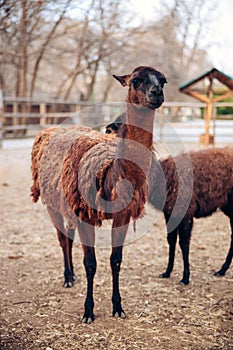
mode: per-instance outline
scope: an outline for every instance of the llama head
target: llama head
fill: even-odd
[[[106,134],[118,134],[119,137],[119,129],[121,128],[122,124],[125,124],[126,120],[126,113],[122,113],[111,123],[106,126]]]
[[[160,107],[164,101],[164,97],[163,90],[164,85],[167,81],[164,75],[151,67],[144,66],[140,66],[135,68],[131,74],[120,76],[113,75],[113,77],[119,81],[122,86],[127,86],[129,87],[127,99],[127,102],[142,106],[153,110]]]

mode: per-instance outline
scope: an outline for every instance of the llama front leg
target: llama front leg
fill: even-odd
[[[171,273],[173,269],[175,256],[175,251],[177,239],[177,229],[176,229],[167,234],[167,239],[169,246],[169,256],[167,268],[165,272],[161,274],[160,273],[160,277],[165,278],[169,278]]]
[[[82,320],[83,323],[87,323],[89,324],[95,320],[94,310],[93,285],[96,270],[97,263],[96,261],[95,250],[94,246],[95,242],[95,235],[94,226],[93,226],[83,222],[78,224],[78,230],[84,254],[84,259],[83,261],[86,273],[87,284],[87,288],[86,297],[84,305],[84,314]]]
[[[182,252],[184,269],[183,272],[183,277],[181,281],[180,280],[180,284],[187,285],[189,284],[190,271],[189,264],[189,251],[191,232],[193,223],[193,219],[183,219],[179,226],[178,231],[179,229],[179,244]]]
[[[123,225],[120,227],[116,227],[116,223],[114,219],[113,221],[112,232],[112,253],[110,258],[110,262],[112,271],[112,275],[113,291],[112,295],[113,313],[112,311],[113,316],[117,318],[117,317],[126,318],[126,315],[122,307],[121,302],[121,298],[119,286],[119,281],[120,269],[122,261],[122,256],[123,246],[128,227],[128,222]]]
[[[218,276],[224,276],[226,272],[229,268],[232,261],[233,255],[233,218],[231,218],[230,221],[232,234],[231,235],[231,242],[228,254],[224,263],[219,271],[215,272],[215,275]]]
[[[120,317],[125,318],[126,316],[121,304],[121,297],[119,289],[119,278],[120,270],[122,259],[122,246],[118,247],[113,247],[111,256],[110,261],[112,272],[112,277],[113,289],[112,298],[113,310],[112,314],[115,318]]]

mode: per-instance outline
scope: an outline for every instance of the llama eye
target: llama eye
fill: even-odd
[[[134,80],[133,78],[131,82],[136,90],[137,87],[138,88],[139,85],[141,84],[142,80],[138,78],[134,78]]]

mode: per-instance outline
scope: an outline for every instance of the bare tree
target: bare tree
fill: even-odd
[[[119,52],[133,38],[135,31],[133,30],[123,30],[124,24],[126,20],[122,8],[123,1],[99,0],[91,0],[84,13],[82,21],[79,20],[77,27],[77,34],[73,42],[76,46],[75,61],[74,63],[60,84],[57,90],[56,96],[59,97],[63,95],[66,99],[70,96],[71,92],[75,85],[77,79],[82,82],[81,92],[85,97],[86,101],[90,99],[93,93],[98,74],[106,70],[106,67],[109,67],[109,58],[112,58],[115,52]]]
[[[15,96],[24,97],[28,95],[32,96],[35,88],[35,83],[39,68],[40,63],[44,55],[46,49],[51,41],[58,26],[61,22],[69,5],[70,0],[58,1],[43,1],[23,0],[19,1],[15,0],[5,0],[1,6],[1,11],[4,15],[1,18],[1,38],[3,43],[3,47],[0,53],[2,59],[2,63],[6,68],[6,72],[13,67],[15,78]],[[49,15],[56,7],[56,21],[49,21]]]
[[[189,75],[192,66],[195,62],[199,55],[200,50],[204,48],[203,42],[205,38],[205,35],[208,35],[208,25],[213,18],[213,17],[217,2],[216,1],[207,2],[204,0],[193,0],[189,1],[183,0],[175,0],[174,5],[170,11],[170,15],[173,19],[177,37],[180,43],[180,61],[186,75]]]
[[[208,53],[203,48],[205,47],[203,41],[204,37],[208,32],[208,25],[214,15],[213,3],[208,3],[203,0],[177,0],[173,1],[163,1],[162,6],[163,6],[161,18],[154,21],[150,20],[147,26],[143,28],[144,32],[140,33],[135,41],[133,49],[126,58],[124,64],[140,64],[143,62],[148,65],[156,66],[161,70],[165,70],[169,83],[166,89],[166,99],[173,100],[179,98],[178,87],[181,83],[193,76],[200,73],[209,66]],[[156,13],[160,12],[157,9]]]
[[[63,7],[61,12],[58,16],[57,20],[54,22],[52,26],[46,34],[45,38],[41,46],[36,58],[33,71],[32,78],[30,86],[30,97],[32,97],[35,88],[35,84],[39,68],[40,63],[43,58],[45,51],[50,43],[55,33],[58,26],[62,21],[65,15],[67,8],[71,1],[72,0],[67,0]]]
[[[36,93],[49,92],[55,96],[67,99],[74,95],[78,98],[82,97],[87,100],[97,97],[102,100],[112,99],[116,100],[116,96],[111,96],[111,75],[116,67],[120,70],[132,69],[136,65],[156,65],[158,69],[165,70],[169,77],[168,98],[173,99],[177,97],[177,86],[193,72],[195,67],[204,67],[206,63],[206,56],[201,43],[205,29],[211,19],[214,6],[213,2],[207,2],[203,0],[185,0],[163,1],[164,10],[159,12],[161,16],[145,26],[129,26],[128,11],[133,16],[132,6],[130,11],[125,10],[126,3],[122,0],[37,0],[3,0],[0,4],[0,37],[2,44],[0,48],[0,75],[2,75],[3,86],[16,96],[32,96]]]

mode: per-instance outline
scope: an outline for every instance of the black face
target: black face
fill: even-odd
[[[106,126],[106,134],[110,134],[114,133],[117,134],[120,127],[121,127],[122,123],[114,123],[116,122],[109,124]]]
[[[145,67],[140,67],[133,72],[130,78],[130,88],[134,90],[135,94],[135,101],[131,102],[136,103],[148,108],[153,109],[158,108],[163,104],[164,100],[163,88],[165,83],[167,82],[165,76],[161,73],[149,67],[146,70]]]
[[[115,119],[115,121],[114,122],[107,125],[106,128],[106,133],[108,134],[112,134],[110,133],[118,134],[119,132],[120,127],[121,129],[122,124],[125,124],[126,118],[126,114],[125,112],[121,114]]]

